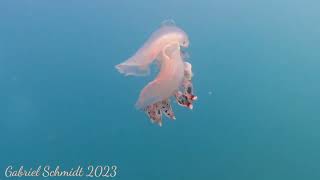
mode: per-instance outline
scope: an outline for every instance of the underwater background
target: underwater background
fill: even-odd
[[[150,1],[146,0],[42,1],[38,0],[14,1],[1,0],[0,6],[0,180],[6,179],[4,172],[7,166],[33,168],[42,165],[59,166],[66,168],[81,166],[110,164],[118,166],[117,176],[113,179],[192,180],[196,179],[243,180],[302,180],[320,180],[320,114],[319,110],[320,96],[320,2],[315,0],[205,0],[201,1],[173,0]],[[191,42],[188,50],[194,73],[193,83],[198,100],[191,111],[174,104],[176,122],[165,119],[161,128],[151,123],[144,113],[136,110],[134,106],[140,91],[155,76],[141,77],[125,77],[117,72],[114,66],[131,56],[160,25],[165,19],[174,19],[177,25],[188,33]],[[56,177],[50,179],[80,179],[69,177]],[[42,179],[32,177],[19,179]]]

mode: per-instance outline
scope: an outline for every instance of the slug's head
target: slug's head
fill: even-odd
[[[186,48],[189,46],[189,38],[188,37],[184,32],[182,36],[181,34],[180,41],[180,46]]]
[[[175,20],[169,19],[164,21],[161,23],[161,27],[162,31],[166,34],[169,33],[169,34],[174,36],[175,37],[169,36],[167,37],[170,38],[172,41],[171,37],[172,38],[176,41],[178,41],[180,46],[186,48],[189,46],[189,39],[187,33],[183,30],[177,26],[176,25],[174,21]]]
[[[184,48],[188,48],[189,44],[189,39],[187,33],[182,30],[183,29],[176,28],[176,31],[175,36],[177,37],[175,37],[177,41],[178,41],[180,46]]]

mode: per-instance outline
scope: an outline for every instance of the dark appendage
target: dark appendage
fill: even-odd
[[[160,125],[161,127],[162,123],[162,115],[160,107],[158,104],[159,103],[154,103],[156,104],[148,105],[144,110],[151,121],[152,123],[156,123]]]
[[[169,99],[165,99],[167,100],[163,100],[161,103],[161,109],[164,114],[169,118],[174,120],[175,119],[176,119],[170,103]]]

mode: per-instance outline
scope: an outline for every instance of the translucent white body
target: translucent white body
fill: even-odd
[[[189,43],[188,36],[184,31],[173,24],[163,24],[158,30],[154,32],[151,36],[139,50],[131,57],[122,63],[115,66],[118,71],[126,75],[140,76],[144,76],[149,74],[150,70],[149,66],[158,56],[160,52],[164,49],[164,47],[170,44],[176,43],[183,47],[188,47]]]
[[[136,104],[137,109],[142,109],[151,104],[168,99],[171,95],[172,97],[176,91],[178,91],[182,83],[184,76],[185,65],[180,53],[180,48],[178,44],[173,44],[163,49],[163,50],[158,57],[160,67],[160,71],[155,79],[144,87],[140,94],[139,98]]]

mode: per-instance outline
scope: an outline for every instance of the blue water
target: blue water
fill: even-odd
[[[0,180],[6,179],[4,173],[7,166],[34,168],[40,165],[60,166],[64,168],[93,165],[118,165],[118,173],[114,179],[137,180],[143,179],[162,180],[192,180],[196,179],[243,180],[318,180],[320,176],[320,114],[319,110],[320,96],[320,23],[319,0],[260,0],[206,0],[200,1],[172,0],[150,1],[146,0],[62,1],[10,1],[2,0],[0,6]],[[192,111],[173,105],[177,121],[165,120],[162,128],[150,123],[145,114],[134,109],[134,104],[142,87],[154,77],[123,77],[113,67],[132,55],[164,19],[172,19],[189,34],[191,43],[188,50],[193,67],[195,91],[199,98]],[[74,179],[69,177],[56,177],[50,179]],[[20,179],[43,179],[34,177]]]

